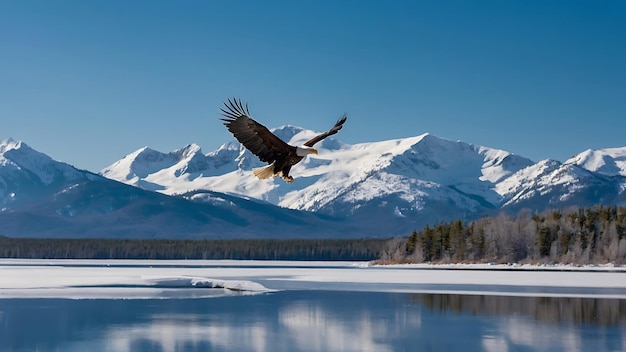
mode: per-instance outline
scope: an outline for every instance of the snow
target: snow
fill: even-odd
[[[591,184],[590,180],[594,179],[594,175],[591,171],[571,162],[563,163],[550,159],[546,159],[521,170],[496,185],[495,190],[507,200],[504,205],[514,204],[523,200],[531,199],[534,197],[552,194],[557,190],[558,202],[564,202],[575,195],[578,191],[587,187]]]
[[[309,289],[318,290],[361,290],[383,292],[451,293],[491,295],[596,297],[626,298],[626,267],[602,266],[577,267],[571,266],[467,265],[428,265],[422,264],[406,265],[374,266],[367,262],[317,262],[204,260],[188,261],[95,260],[21,260],[1,259],[0,264],[0,298],[50,297],[79,299],[92,298],[130,299],[149,298],[191,298],[229,295],[270,293],[279,290]]]
[[[561,165],[558,161],[547,159],[539,162],[531,166],[525,168],[517,172],[510,177],[496,185],[496,191],[503,196],[509,199],[507,203],[513,203],[521,199],[529,197],[534,190],[539,180],[544,179],[550,179],[550,175],[557,170]]]
[[[36,297],[91,298],[157,298],[161,296],[180,297],[175,291],[189,289],[219,289],[219,292],[203,292],[210,296],[236,294],[253,294],[273,291],[258,283],[246,280],[213,279],[209,277],[183,274],[180,269],[162,268],[159,263],[141,262],[141,266],[122,261],[86,261],[76,260],[56,261],[0,260],[0,267],[3,281],[0,285],[0,298]],[[196,290],[193,297],[205,297]],[[198,270],[189,270],[192,274]]]
[[[7,139],[0,142],[0,166],[2,166],[2,171],[14,172],[17,170],[24,170],[37,176],[40,182],[46,185],[50,185],[60,175],[65,178],[72,180],[79,179],[84,177],[82,173],[71,166],[67,164],[57,162],[48,156],[33,149],[24,142]],[[6,168],[10,165],[13,167]]]
[[[619,148],[610,148],[595,150],[589,149],[567,160],[564,164],[574,164],[590,171],[599,173],[608,176],[615,176],[617,175],[626,176],[626,147]]]
[[[263,165],[258,158],[240,146],[238,155],[234,154],[236,141],[227,143],[217,151],[201,156],[195,153],[197,160],[204,158],[205,169],[186,166],[186,159],[177,160],[175,166],[168,165],[152,169],[152,166],[140,166],[146,162],[136,156],[137,152],[103,170],[100,174],[119,181],[169,194],[178,194],[201,189],[259,199],[282,207],[310,211],[321,211],[331,214],[337,203],[351,204],[353,209],[342,207],[349,213],[371,199],[394,197],[403,202],[389,207],[390,215],[397,216],[396,208],[409,208],[415,211],[423,210],[424,199],[431,198],[445,202],[449,200],[475,210],[477,204],[458,198],[463,194],[476,195],[492,204],[499,204],[501,197],[495,189],[495,185],[517,171],[533,163],[529,160],[501,150],[446,140],[428,133],[413,137],[350,145],[344,144],[331,137],[316,146],[319,152],[318,156],[309,156],[293,167],[291,173],[295,178],[294,184],[287,184],[279,180],[258,181],[253,175],[250,169]],[[273,131],[292,145],[298,145],[314,136],[316,132],[292,126],[284,126]],[[132,170],[151,168],[151,173],[140,175]],[[220,168],[214,166],[218,157]]]
[[[204,154],[198,145],[190,144],[166,154],[144,147],[130,154],[101,171],[102,176],[147,190],[172,195],[182,195],[195,201],[228,206],[223,200],[231,196],[257,200],[281,207],[313,212],[339,219],[356,229],[365,228],[364,236],[398,236],[436,222],[458,219],[472,220],[499,210],[510,212],[523,208],[542,210],[547,208],[622,203],[626,186],[626,148],[613,148],[584,152],[564,163],[553,160],[543,160],[538,163],[502,150],[440,138],[428,133],[412,137],[349,145],[331,137],[316,145],[320,155],[309,155],[291,169],[296,181],[289,185],[280,179],[258,181],[251,170],[264,164],[235,140],[225,143],[217,150]],[[50,191],[59,194],[59,187],[66,188],[96,176],[57,162],[19,142],[5,140],[0,145],[0,209],[8,210],[19,205],[22,199],[34,198],[50,185]],[[283,126],[273,131],[291,144],[299,145],[318,133],[293,126]],[[224,193],[216,196],[197,195],[206,191]]]
[[[79,181],[93,180],[100,177],[88,172],[80,171],[69,165],[55,160],[44,154],[34,150],[25,143],[10,139],[6,139],[0,142],[0,204],[8,205],[23,198],[28,198],[30,193],[39,192],[46,187],[66,183],[71,183]],[[0,211],[5,211],[2,207]]]

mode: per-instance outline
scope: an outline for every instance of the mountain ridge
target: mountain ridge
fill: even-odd
[[[325,229],[344,222],[339,219],[278,207],[262,202],[256,202],[215,192],[204,191],[202,198],[196,194],[187,198],[180,196],[172,196],[128,185],[54,160],[20,142],[7,139],[0,143],[0,236],[19,237],[150,238],[246,238],[319,237]],[[193,160],[192,155],[200,149],[192,146],[173,155],[184,160]],[[158,153],[142,147],[141,152],[133,155],[149,156],[146,160],[162,162]],[[354,231],[350,224],[344,224],[336,232],[337,237],[349,237]],[[194,197],[203,199],[201,202],[194,201]]]
[[[575,155],[565,163],[548,159],[534,161],[500,149],[441,138],[430,133],[410,137],[349,145],[334,138],[328,138],[319,145],[319,155],[306,158],[291,170],[295,180],[291,186],[278,180],[257,180],[251,173],[251,168],[265,165],[233,139],[206,157],[213,157],[228,146],[232,153],[222,160],[225,172],[221,174],[207,170],[191,175],[174,175],[163,170],[144,179],[159,184],[164,194],[176,194],[194,189],[208,189],[238,196],[255,198],[281,207],[314,212],[361,221],[377,218],[381,222],[399,222],[401,228],[419,227],[429,223],[428,219],[442,221],[454,216],[467,219],[500,211],[515,211],[525,207],[538,210],[548,207],[593,205],[598,202],[623,203],[626,173],[626,147],[586,151]],[[283,126],[272,131],[292,145],[300,144],[317,133],[294,126]],[[374,223],[370,227],[384,232],[384,226]]]
[[[259,180],[252,175],[251,169],[265,164],[234,140],[224,143],[216,150],[206,153],[194,143],[166,153],[143,147],[127,155],[96,174],[56,161],[18,141],[7,139],[0,143],[0,220],[6,230],[0,235],[14,235],[21,232],[29,236],[60,236],[55,228],[89,237],[106,235],[107,231],[90,229],[90,224],[107,229],[114,236],[203,238],[250,237],[386,237],[404,235],[423,226],[453,219],[470,220],[502,211],[515,212],[525,208],[535,210],[601,204],[626,205],[626,147],[583,151],[564,162],[546,159],[537,162],[503,150],[441,138],[429,133],[411,137],[349,145],[330,137],[318,145],[319,155],[306,158],[291,170],[296,181],[289,185],[279,179]],[[317,133],[294,126],[282,126],[272,131],[292,144],[302,143]],[[49,224],[48,229],[36,227],[33,219]]]
[[[307,158],[299,165],[294,166],[293,173],[298,176],[293,186],[283,184],[277,180],[259,181],[251,175],[250,169],[263,165],[258,159],[240,146],[238,155],[234,158],[234,144],[225,144],[215,152],[206,154],[206,158],[212,158],[226,146],[230,146],[232,159],[224,174],[218,174],[207,168],[197,175],[188,175],[172,173],[164,174],[164,169],[139,179],[161,185],[162,193],[173,194],[195,189],[208,189],[260,199],[284,207],[312,211],[318,211],[327,201],[321,198],[325,193],[329,197],[359,182],[366,182],[369,174],[383,171],[395,175],[410,175],[410,179],[417,179],[445,185],[451,185],[464,192],[477,187],[476,180],[494,183],[516,171],[521,167],[533,164],[530,160],[501,150],[460,142],[453,142],[427,133],[413,137],[376,142],[347,145],[331,137],[319,146],[320,156]],[[278,132],[293,145],[310,138],[315,132],[287,126],[288,132],[279,128]],[[131,168],[121,169],[114,164],[102,170],[101,174],[108,177],[117,174],[132,174]],[[497,202],[496,195],[490,194],[490,202]],[[471,168],[467,168],[468,160],[471,156],[473,164]],[[116,177],[122,182],[130,177]],[[223,160],[224,165],[228,165],[227,160]],[[227,179],[235,180],[229,183]]]

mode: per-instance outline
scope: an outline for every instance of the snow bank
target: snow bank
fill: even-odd
[[[593,271],[597,272],[606,271],[621,271],[626,272],[626,265],[618,266],[611,264],[583,265],[563,264],[495,264],[491,263],[477,264],[456,263],[446,264],[433,264],[421,263],[419,264],[389,264],[373,265],[379,267],[413,269],[428,269],[451,270],[493,270],[506,271],[510,270],[535,271]]]
[[[496,295],[531,296],[550,296],[626,298],[626,267],[602,266],[551,266],[468,264],[433,265],[419,264],[382,266],[361,262],[199,261],[126,261],[66,260],[62,261],[40,260],[0,260],[0,298],[98,298],[121,299],[156,298],[202,298],[229,295],[244,295],[264,293],[280,290],[321,290]]]
[[[264,293],[273,291],[256,282],[244,279],[214,278],[206,274],[217,273],[216,269],[179,267],[137,266],[120,263],[118,267],[111,260],[107,263],[97,263],[97,261],[55,261],[1,260],[0,265],[0,298],[70,298],[74,299],[97,298],[110,299],[137,298],[202,298],[229,295],[243,295]]]
[[[234,280],[222,280],[199,277],[144,277],[138,282],[138,286],[141,286],[141,281],[143,281],[147,287],[168,288],[221,288],[235,291],[256,292],[267,292],[271,291],[266,288],[262,285],[258,283],[250,281]]]

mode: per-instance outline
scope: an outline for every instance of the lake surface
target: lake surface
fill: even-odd
[[[510,282],[503,283],[510,289],[494,288],[495,293],[484,294],[491,282],[487,278],[475,292],[468,292],[467,284],[447,282],[444,290],[434,293],[426,292],[443,283],[381,285],[378,281],[390,280],[395,275],[418,275],[414,272],[317,264],[310,266],[302,263],[287,265],[245,264],[223,265],[171,265],[155,268],[156,263],[123,265],[115,269],[91,263],[43,265],[39,263],[0,263],[0,351],[626,351],[626,302],[619,287],[587,287],[579,293],[571,287],[564,294],[554,294],[553,290],[531,294],[520,287],[519,294],[511,293]],[[185,280],[172,280],[173,273],[209,274],[222,279],[253,279],[269,289],[258,291],[253,283],[236,281],[237,290],[231,289],[184,286]],[[144,290],[143,298],[129,299],[136,290]],[[352,272],[352,278],[338,283],[336,277],[343,277]],[[94,290],[104,294],[104,298],[90,298]],[[166,270],[168,280],[153,275]],[[613,280],[623,280],[623,273],[614,273]],[[88,277],[93,279],[85,285],[75,285]],[[144,284],[147,272],[152,286]],[[461,272],[458,276],[467,276],[470,272]],[[17,293],[24,294],[30,298],[20,298]],[[232,269],[244,270],[237,275]],[[119,276],[130,271],[128,276]]]

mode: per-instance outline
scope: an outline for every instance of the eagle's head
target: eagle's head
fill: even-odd
[[[301,157],[303,157],[310,154],[314,154],[317,155],[318,153],[319,152],[315,149],[311,147],[303,146],[299,147],[296,147],[296,154]]]

